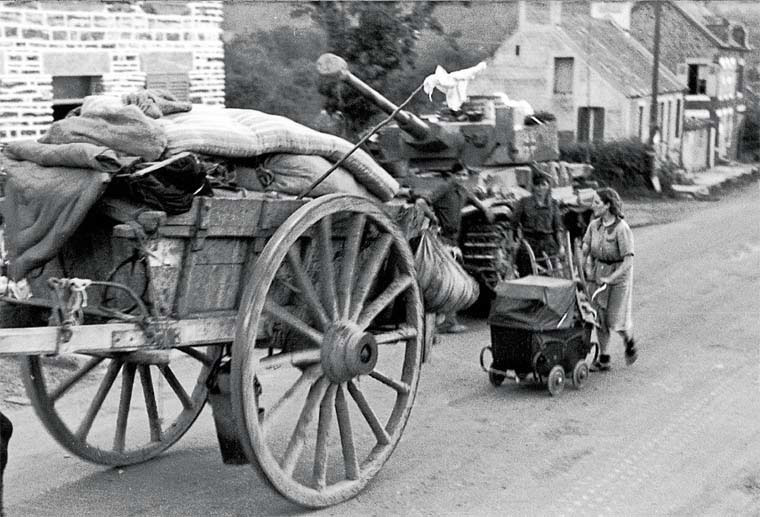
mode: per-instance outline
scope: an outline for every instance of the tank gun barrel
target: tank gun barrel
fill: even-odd
[[[385,113],[391,115],[399,107],[376,91],[349,71],[346,61],[335,54],[327,53],[320,56],[317,62],[317,68],[320,75],[339,78],[350,85]],[[424,121],[415,115],[405,110],[399,110],[394,117],[400,128],[417,140],[428,140],[432,133],[431,127]]]

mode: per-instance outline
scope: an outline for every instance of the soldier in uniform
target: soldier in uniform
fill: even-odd
[[[544,255],[551,257],[564,255],[565,251],[563,243],[563,227],[558,203],[551,195],[551,180],[549,176],[539,171],[534,170],[532,181],[533,187],[533,195],[521,198],[518,202],[513,215],[513,220],[517,233],[518,239],[527,241],[539,262]],[[529,273],[529,269],[522,262],[518,264],[521,277]],[[551,264],[556,268],[559,264]]]

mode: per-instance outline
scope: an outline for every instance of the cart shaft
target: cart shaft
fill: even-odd
[[[142,349],[157,348],[137,324],[125,323],[110,323],[106,324],[71,326],[71,337],[66,343],[59,343],[59,327],[49,327],[5,328],[0,329],[0,356],[15,355],[48,355],[65,353],[110,352],[127,352]],[[190,319],[161,323],[162,330],[175,333],[178,337],[176,346],[189,346],[231,342],[234,338],[236,317],[230,316]]]

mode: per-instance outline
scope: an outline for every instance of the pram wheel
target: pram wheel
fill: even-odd
[[[564,389],[565,379],[565,375],[564,368],[560,365],[555,365],[550,371],[547,380],[547,387],[549,391],[552,396],[557,396],[561,394]]]
[[[589,374],[589,367],[585,360],[579,360],[576,364],[573,370],[573,383],[576,389],[580,389],[586,382],[588,378]]]
[[[498,387],[503,383],[506,377],[502,374],[496,373],[492,371],[489,371],[488,376],[490,382],[493,386]],[[494,368],[494,365],[492,365],[491,368]]]

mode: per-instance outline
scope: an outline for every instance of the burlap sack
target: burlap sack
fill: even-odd
[[[475,279],[471,277],[447,250],[436,234],[431,230],[424,230],[420,242],[415,254],[415,264],[418,278],[418,282],[425,304],[426,312],[447,313],[455,312],[465,309],[474,303],[479,295],[479,286]]]

